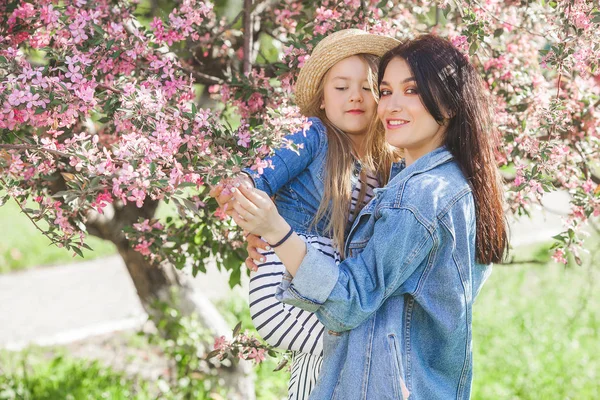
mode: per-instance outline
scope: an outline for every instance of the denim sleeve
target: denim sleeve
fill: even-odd
[[[249,168],[242,170],[252,178],[255,187],[266,192],[269,196],[273,196],[279,189],[305,170],[316,157],[326,141],[325,129],[320,120],[315,118],[311,118],[312,125],[306,132],[300,131],[285,137],[300,147],[297,152],[287,148],[276,149],[273,155],[265,159],[271,161],[273,168],[266,168],[261,175]]]
[[[338,265],[308,244],[306,254],[294,278],[284,283],[277,294],[279,300],[317,314],[318,318],[327,328],[338,332],[350,330],[359,325],[377,310],[389,296],[396,292],[418,267],[424,263],[433,247],[433,233],[422,224],[409,209],[388,209],[382,211],[382,215],[375,224],[373,234],[363,251],[355,257],[348,258]]]

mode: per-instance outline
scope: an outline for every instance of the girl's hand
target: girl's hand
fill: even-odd
[[[286,235],[290,228],[286,221],[280,216],[273,202],[266,193],[260,190],[246,187],[241,185],[236,188],[232,188],[233,196],[232,202],[233,208],[231,215],[238,226],[250,233],[260,236],[268,243],[276,243]]]
[[[271,250],[271,249],[267,242],[266,242],[259,237],[250,233],[245,236],[247,241],[247,248],[248,256],[245,261],[246,266],[253,271],[257,271],[258,267],[257,263],[262,263],[266,261],[266,257],[257,250],[260,249],[267,251]]]
[[[231,186],[240,186],[244,185],[248,187],[253,187],[253,184],[250,178],[245,174],[238,174],[235,178],[231,179],[226,179],[221,181],[215,186],[210,190],[209,195],[214,198],[215,198],[219,206],[223,208],[229,203],[232,197]],[[231,205],[228,205],[226,209],[227,214],[231,216]]]

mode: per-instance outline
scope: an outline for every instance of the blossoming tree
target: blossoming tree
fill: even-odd
[[[290,146],[281,135],[308,127],[293,103],[293,86],[297,72],[316,43],[333,30],[352,27],[405,39],[427,31],[449,37],[480,69],[496,105],[498,127],[501,137],[496,156],[506,175],[508,204],[512,212],[526,215],[546,191],[558,188],[569,191],[572,201],[564,233],[558,236],[553,258],[565,263],[568,250],[578,259],[586,220],[600,214],[599,170],[600,148],[600,75],[598,68],[600,45],[595,36],[600,20],[597,2],[581,0],[439,0],[386,1],[370,0],[327,0],[322,2],[257,0],[230,1],[229,6],[240,8],[238,16],[227,18],[207,0],[178,0],[166,13],[133,0],[50,0],[28,1],[4,0],[0,7],[0,205],[12,198],[35,225],[57,245],[81,255],[88,233],[113,242],[124,259],[143,304],[148,307],[155,298],[167,299],[170,288],[177,287],[181,308],[200,311],[207,325],[215,328],[216,313],[205,300],[171,272],[188,264],[195,274],[203,271],[206,258],[214,257],[218,265],[231,271],[231,285],[239,282],[244,254],[238,232],[207,194],[211,182],[233,175],[248,164],[258,171],[271,167],[261,159],[277,146]],[[162,219],[156,217],[159,202],[169,203],[178,214]]]

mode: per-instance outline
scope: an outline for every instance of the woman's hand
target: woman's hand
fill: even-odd
[[[262,263],[266,261],[266,257],[257,250],[260,249],[267,251],[271,250],[271,249],[267,242],[263,240],[259,237],[250,233],[245,236],[247,243],[247,248],[248,256],[245,261],[246,266],[252,271],[257,271],[258,267],[257,263]]]
[[[241,185],[232,189],[233,197],[231,201],[232,207],[231,215],[238,226],[248,232],[262,237],[268,243],[276,243],[284,237],[290,228],[286,221],[280,216],[273,202],[266,193],[260,190]]]

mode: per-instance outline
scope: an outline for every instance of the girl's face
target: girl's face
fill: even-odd
[[[364,134],[367,130],[370,121],[374,115],[377,104],[368,81],[369,68],[367,62],[357,56],[351,56],[336,63],[326,74],[324,80],[324,97],[321,106],[329,120],[340,129],[349,134]]]
[[[378,108],[378,116],[385,128],[387,142],[393,146],[405,150],[406,164],[409,165],[422,156],[442,145],[446,126],[440,126],[424,106],[421,100],[416,83],[408,64],[401,58],[394,58],[387,64],[380,87],[380,98]]]

